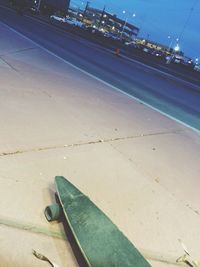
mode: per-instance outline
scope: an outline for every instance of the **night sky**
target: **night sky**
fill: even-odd
[[[117,16],[125,20],[126,18],[131,23],[140,28],[140,32],[139,37],[143,37],[169,46],[175,46],[177,41],[175,40],[180,37],[179,46],[186,56],[189,56],[193,58],[199,58],[200,62],[200,0],[126,0],[122,1],[110,0],[90,0],[90,6],[102,9],[105,5],[107,12],[117,14]],[[71,5],[81,7],[79,8],[84,8],[86,4],[86,0],[71,0]]]

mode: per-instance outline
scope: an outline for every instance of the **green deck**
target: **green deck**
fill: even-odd
[[[63,205],[63,209],[66,217],[77,242],[83,254],[87,261],[89,266],[96,267],[149,267],[150,265],[133,245],[112,222],[90,199],[81,192],[67,180],[62,176],[55,177],[55,181],[60,200]]]

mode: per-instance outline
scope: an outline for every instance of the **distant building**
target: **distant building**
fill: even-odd
[[[69,9],[70,1],[71,0],[26,0],[26,2],[29,7],[33,7],[37,9],[39,6],[40,11],[44,12],[42,13],[52,14],[56,12],[67,13],[68,7]]]
[[[172,48],[171,48],[168,46],[155,42],[142,38],[138,38],[136,39],[135,40],[136,44],[142,46],[143,46],[147,48],[161,52],[163,52],[167,54],[173,54],[171,53],[183,56],[185,54],[181,51],[176,51]]]
[[[90,7],[88,7],[83,11],[79,10],[78,18],[84,21],[85,24],[92,27],[96,28],[103,32],[107,32],[115,34],[115,35],[120,37],[123,39],[127,39],[131,40],[135,38],[138,34],[139,32],[139,28],[119,18],[115,15],[109,13],[104,10],[102,10]]]

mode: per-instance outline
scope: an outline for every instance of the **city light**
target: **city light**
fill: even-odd
[[[132,13],[125,11],[127,10],[123,10],[122,13],[125,14],[126,14],[130,17],[136,17],[136,14],[134,13],[130,14]]]
[[[180,51],[180,46],[177,44],[174,48],[174,49],[176,52]]]

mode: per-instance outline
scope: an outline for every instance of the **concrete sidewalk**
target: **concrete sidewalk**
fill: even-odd
[[[32,254],[32,248],[47,256],[60,266],[79,266],[63,231],[62,224],[46,222],[43,213],[44,207],[54,201],[54,175],[64,175],[101,208],[136,246],[153,266],[176,266],[175,260],[184,253],[178,239],[182,240],[196,260],[200,260],[199,250],[200,238],[200,197],[199,193],[200,183],[200,135],[162,115],[78,70],[0,23],[1,38],[0,47],[0,195],[1,208],[0,213],[0,266],[48,266],[48,263],[36,259]]]

